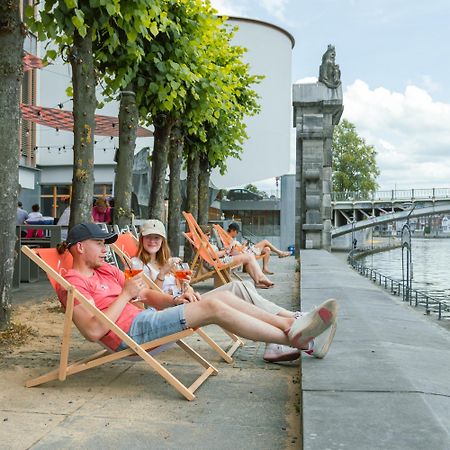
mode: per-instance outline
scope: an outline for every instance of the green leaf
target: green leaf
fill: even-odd
[[[112,16],[116,13],[116,9],[115,5],[111,3],[107,3],[106,5],[106,9],[109,15]]]
[[[46,58],[53,60],[57,57],[57,51],[55,50],[47,50],[46,54]]]
[[[73,24],[78,31],[82,28],[84,24],[84,20],[81,18],[77,16],[72,16],[71,20]]]
[[[158,24],[157,26],[156,22],[152,22],[152,23],[149,28],[152,35],[155,37],[158,35],[159,31]]]
[[[70,9],[73,9],[78,7],[78,0],[64,0],[65,5]]]

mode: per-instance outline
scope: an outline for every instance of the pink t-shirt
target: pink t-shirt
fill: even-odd
[[[106,263],[97,269],[92,277],[87,277],[72,269],[70,269],[63,277],[72,284],[77,290],[89,300],[93,300],[97,308],[102,311],[107,309],[116,299],[121,292],[125,281],[124,274],[116,267]],[[142,310],[131,303],[127,303],[118,319],[115,321],[116,325],[124,331],[128,332],[133,320]],[[118,347],[122,340],[114,333],[110,330],[101,340],[105,345],[114,350]],[[62,304],[66,307],[67,297],[67,292],[59,286],[58,291],[58,296]],[[80,303],[75,300],[75,306]]]

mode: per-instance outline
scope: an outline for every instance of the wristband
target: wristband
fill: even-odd
[[[163,277],[162,280],[159,276],[159,275],[155,278],[158,280],[162,282],[166,281],[165,280]]]
[[[176,301],[175,300],[181,296],[179,295],[174,295],[172,300],[175,305],[177,305]]]

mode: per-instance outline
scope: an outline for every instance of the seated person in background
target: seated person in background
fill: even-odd
[[[22,208],[22,202],[19,201],[17,204],[16,215],[16,225],[21,225],[24,223],[28,216],[28,212]]]
[[[40,211],[40,208],[38,204],[33,204],[32,207],[32,211],[29,213],[25,223],[32,225],[34,221],[35,222],[39,222],[43,220],[43,216]],[[40,238],[44,236],[44,231],[41,229],[28,229],[27,231],[26,238]]]
[[[98,223],[102,223],[111,224],[112,221],[111,216],[111,210],[107,201],[103,198],[100,198],[95,201],[95,205],[92,209],[92,221]]]
[[[291,255],[289,251],[283,251],[274,246],[270,241],[265,239],[255,244],[249,245],[249,243],[244,241],[243,245],[236,241],[238,250],[245,251],[245,247],[257,255],[263,254],[263,272],[266,274],[274,274],[269,269],[268,264],[269,266],[270,255],[272,251],[277,254],[279,258],[287,257]],[[235,240],[240,231],[239,225],[236,223],[232,223],[228,226],[227,233]]]
[[[166,231],[163,223],[158,220],[148,220],[143,223],[139,239],[139,248],[137,257],[132,258],[134,268],[142,268],[147,275],[165,292],[172,295],[180,295],[184,292],[195,293],[190,285],[181,286],[180,281],[176,279],[173,272],[177,263],[181,261],[180,258],[172,258],[166,237]],[[229,294],[236,296],[245,301],[252,304],[269,313],[290,319],[300,317],[303,313],[289,311],[273,303],[259,295],[253,285],[249,282],[233,281],[202,295],[202,299],[214,299],[217,293],[225,296]],[[264,356],[265,361],[274,362],[294,360],[300,356],[300,351],[296,348],[272,343],[266,345]],[[335,319],[331,326],[323,333],[311,342],[306,353],[319,358],[324,358],[332,342],[336,328]]]
[[[242,264],[245,270],[254,281],[257,288],[265,289],[273,287],[274,283],[266,277],[259,265],[253,252],[240,252],[234,249],[234,244],[220,251],[214,242],[210,242],[220,260],[225,264],[232,262],[238,264]],[[208,239],[211,237],[211,228],[208,226],[202,226],[203,230]]]
[[[57,248],[61,254],[67,249],[73,257],[73,267],[64,276],[77,290],[89,299],[110,319],[139,344],[191,328],[215,324],[239,336],[256,341],[273,342],[282,345],[290,345],[298,349],[308,349],[310,341],[328,329],[335,319],[337,305],[335,300],[328,300],[313,311],[303,315],[298,319],[283,317],[269,313],[243,301],[231,293],[216,293],[213,301],[201,297],[198,293],[188,292],[175,296],[147,289],[140,274],[126,281],[123,273],[117,267],[104,263],[107,251],[106,244],[115,242],[117,234],[104,232],[94,223],[81,223],[69,230],[67,242]],[[103,323],[78,303],[74,306],[73,321],[82,334],[89,340],[94,341],[100,340],[112,350],[120,350],[128,346]],[[160,310],[151,309],[141,310],[132,303],[138,296],[140,301]],[[60,290],[58,294],[63,305],[67,300],[67,291]]]
[[[57,225],[61,226],[66,227],[69,225],[70,217],[70,198],[71,197],[67,196],[63,198],[62,199],[63,204],[67,205],[64,210],[63,212],[58,220]],[[62,240],[65,240],[67,236],[67,232],[68,232],[67,228],[63,228],[61,231],[61,236]]]
[[[38,204],[34,204],[33,206],[32,204],[32,210],[28,215],[26,222],[33,222],[38,221],[43,219],[43,215],[41,214],[39,205]]]

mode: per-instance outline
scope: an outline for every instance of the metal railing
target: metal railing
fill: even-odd
[[[391,277],[387,276],[372,268],[367,267],[356,259],[353,252],[351,252],[348,257],[348,261],[351,266],[362,275],[381,286],[390,291],[391,294],[398,296],[402,296],[403,301],[407,302],[412,306],[416,307],[421,306],[425,308],[426,314],[436,313],[440,321],[444,317],[450,317],[450,305],[448,302],[431,297],[428,293],[415,289],[410,288],[408,284],[405,283],[401,280],[397,280]]]
[[[450,188],[432,188],[428,189],[416,189],[396,190],[398,189],[377,191],[368,194],[364,194],[357,192],[332,192],[332,202],[346,201],[348,202],[361,201],[401,201],[446,199],[450,199]]]

